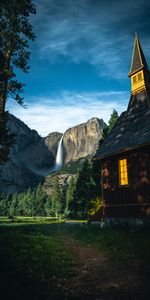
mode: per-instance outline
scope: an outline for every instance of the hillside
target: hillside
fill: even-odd
[[[38,184],[38,182],[41,182],[45,171],[53,165],[55,159],[52,153],[48,148],[43,140],[36,131],[31,129],[21,121],[12,115],[9,115],[8,127],[11,133],[15,134],[15,142],[10,152],[10,157],[7,163],[0,167],[0,191],[8,194],[22,191],[26,189],[30,186],[32,187]]]

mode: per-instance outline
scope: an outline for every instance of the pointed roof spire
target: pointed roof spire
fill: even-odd
[[[139,39],[137,34],[136,32],[135,37],[134,46],[132,56],[131,66],[130,70],[129,75],[130,76],[135,73],[141,69],[148,70],[148,66],[143,52],[141,47]]]

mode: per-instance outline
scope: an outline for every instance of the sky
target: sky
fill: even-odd
[[[8,111],[22,120],[32,129],[36,129],[41,136],[45,136],[54,131],[65,132],[68,128],[84,122],[93,117],[102,118],[107,124],[113,109],[117,110],[119,114],[127,108],[130,95],[130,80],[128,76],[131,61],[134,38],[137,31],[144,53],[150,66],[150,0],[125,0],[127,1],[116,0],[35,0],[37,13],[30,19],[36,36],[36,41],[30,44],[31,55],[30,64],[30,70],[28,74],[17,73],[18,79],[26,84],[24,92],[24,100],[27,110],[17,104],[14,100],[8,99],[7,105]]]

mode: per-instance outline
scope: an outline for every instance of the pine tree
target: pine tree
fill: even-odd
[[[28,72],[29,68],[28,61],[29,61],[30,53],[28,50],[29,46],[29,41],[35,39],[35,35],[32,30],[32,27],[29,21],[30,14],[35,14],[35,7],[30,0],[1,0],[0,3],[0,113],[4,113],[5,109],[6,100],[9,93],[19,104],[23,105],[23,99],[21,95],[24,85],[16,79],[16,68],[17,68],[24,72]]]
[[[61,203],[61,193],[58,180],[57,179],[54,185],[54,189],[51,195],[52,207],[52,212],[53,216],[58,217],[60,215],[62,206]]]
[[[32,216],[33,212],[33,208],[34,196],[32,191],[30,187],[27,191],[22,193],[18,195],[18,205],[17,210],[18,214],[26,216]]]
[[[119,116],[117,111],[115,109],[113,110],[108,123],[108,133],[111,131],[115,124]]]
[[[32,27],[29,21],[30,15],[35,14],[35,7],[31,0],[1,0],[0,3],[0,165],[8,159],[9,151],[13,141],[11,135],[10,137],[6,124],[8,119],[8,115],[5,112],[6,101],[9,95],[16,100],[19,104],[23,105],[23,99],[22,95],[24,84],[20,82],[16,79],[16,70],[17,68],[24,72],[28,72],[29,68],[28,62],[30,57],[29,46],[29,41],[35,39],[35,35],[32,30]]]
[[[104,127],[103,134],[103,140],[102,138],[99,142],[99,148],[103,143],[103,142],[108,135],[109,134],[116,123],[117,120],[119,116],[117,111],[114,109],[111,114],[110,118],[108,122],[108,125],[105,129]]]
[[[18,200],[17,194],[15,194],[12,196],[11,203],[9,210],[9,216],[12,217],[16,216],[17,214]]]
[[[7,200],[4,194],[0,193],[0,215],[3,216],[7,215],[8,210],[7,207],[8,209],[7,204]]]
[[[84,217],[85,217],[87,213],[90,201],[93,197],[95,193],[95,183],[93,179],[93,166],[91,161],[90,160],[86,160],[81,168],[77,179],[75,195],[74,200],[73,208],[75,213],[77,214],[81,214],[83,218]]]
[[[74,177],[72,177],[69,183],[69,185],[67,189],[66,196],[66,205],[65,210],[64,212],[66,216],[69,215],[72,209],[73,204],[75,195],[76,183],[76,181]]]
[[[41,216],[45,215],[45,205],[47,198],[47,196],[43,189],[41,184],[39,184],[35,191],[34,196],[33,212],[33,214],[37,216]]]
[[[52,204],[51,195],[47,195],[47,197],[45,205],[45,212],[47,216],[51,216],[52,214]]]

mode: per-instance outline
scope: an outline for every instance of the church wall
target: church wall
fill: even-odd
[[[102,165],[103,178],[102,182],[103,190],[103,196],[105,203],[105,217],[119,217],[117,218],[125,217],[150,217],[150,146],[147,147],[136,150],[129,153],[124,153],[120,155],[103,160]],[[123,158],[127,158],[128,174],[128,185],[122,186],[119,183],[119,176],[118,161]]]

